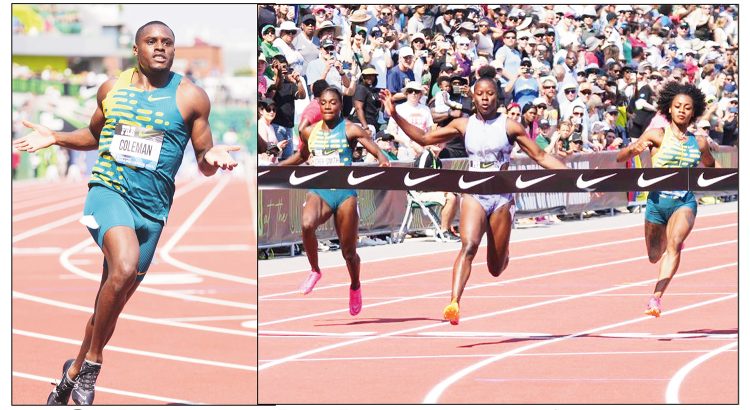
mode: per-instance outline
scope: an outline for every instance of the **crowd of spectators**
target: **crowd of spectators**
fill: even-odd
[[[373,139],[394,138],[392,151],[397,159],[415,161],[423,149],[411,141],[384,115],[378,91],[388,88],[402,104],[397,107],[414,124],[425,129],[446,124],[451,119],[472,114],[471,87],[480,76],[493,76],[499,85],[502,112],[525,125],[530,137],[551,153],[563,156],[578,152],[615,150],[664,120],[656,114],[655,100],[661,85],[672,80],[697,84],[707,96],[708,111],[696,124],[695,133],[709,136],[713,145],[737,145],[738,15],[736,5],[590,5],[568,6],[481,5],[475,6],[441,5],[319,5],[313,6],[261,5],[259,11],[259,84],[260,118],[270,118],[264,110],[275,111],[263,135],[271,145],[287,140],[277,157],[270,153],[266,160],[289,157],[300,144],[294,137],[302,113],[315,99],[313,84],[319,80],[344,91],[344,116],[370,130]],[[465,157],[462,141],[456,139],[441,149],[440,158]]]
[[[343,90],[345,117],[363,126],[391,158],[415,162],[425,149],[407,138],[384,113],[378,92],[387,88],[401,103],[396,107],[402,116],[422,129],[443,126],[453,119],[473,114],[471,89],[479,77],[494,77],[500,91],[501,112],[524,125],[530,137],[548,152],[559,156],[617,149],[638,138],[648,128],[667,125],[665,118],[656,112],[656,100],[660,87],[670,81],[695,83],[707,96],[708,109],[690,131],[708,137],[711,145],[738,145],[738,8],[732,5],[662,5],[467,5],[315,5],[311,6],[261,5],[259,11],[259,115],[265,123],[261,135],[271,147],[260,163],[271,163],[290,156],[299,146],[295,128],[306,111],[305,121],[316,121],[315,93],[331,85]],[[459,137],[439,149],[439,158],[461,158],[467,154]],[[356,160],[368,161],[368,157],[355,153]]]

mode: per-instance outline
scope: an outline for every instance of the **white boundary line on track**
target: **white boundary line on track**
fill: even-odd
[[[56,228],[79,220],[82,216],[82,209],[80,212],[61,218],[53,222],[45,224],[13,236],[12,241],[14,243],[49,231]],[[202,181],[199,179],[195,179],[173,196],[175,199],[191,191],[201,185]]]
[[[253,285],[257,285],[257,280],[250,278],[240,276],[217,272],[197,267],[178,260],[171,256],[170,252],[185,235],[198,219],[218,196],[219,194],[230,181],[230,178],[221,178],[219,182],[214,187],[205,197],[201,203],[196,207],[186,220],[182,222],[177,230],[160,249],[160,257],[168,263],[174,266],[199,275],[211,277],[223,280]]]
[[[413,333],[448,325],[449,322],[443,322],[426,325],[384,333],[373,336],[331,344],[308,350],[270,361],[258,367],[259,371],[315,354],[355,344],[384,338],[392,336]],[[556,303],[572,300],[640,285],[642,283],[653,283],[653,279],[649,279],[644,281],[626,285],[619,285],[577,295],[544,301],[496,311],[460,319],[465,322],[473,320],[482,319]],[[721,265],[685,272],[681,272],[681,277],[689,276],[701,273],[738,265],[737,262]],[[719,298],[724,299],[732,297],[736,297],[736,294]],[[407,300],[417,299],[420,297],[412,297]]]
[[[84,207],[79,196],[70,200],[36,209],[35,210],[17,214],[12,216],[12,222],[19,222],[28,219],[43,215],[47,213],[76,206]]]
[[[130,397],[134,397],[144,399],[167,403],[194,404],[200,404],[184,400],[141,393],[127,391],[118,389],[96,386],[94,390],[101,392],[113,394]],[[23,378],[46,383],[50,383],[55,380],[50,378],[16,371],[12,372],[13,377]]]
[[[136,349],[108,345],[103,349],[110,351],[173,361],[226,368],[256,372],[257,368],[253,366],[197,358],[160,353]],[[67,344],[80,346],[82,341],[68,338],[17,329],[13,329],[12,333],[18,335],[38,339]]]
[[[563,233],[545,236],[544,239],[550,239],[575,235],[591,233],[595,233],[643,226],[643,220],[638,223],[609,228],[602,228]],[[446,252],[446,250],[425,252],[406,255],[379,258],[362,261],[362,263],[373,263],[422,256],[434,255]],[[264,275],[260,276],[266,278],[291,274],[306,273],[308,270],[293,270],[291,271],[280,272]],[[731,213],[738,214],[736,209],[731,211],[726,211],[709,214],[698,214],[696,218],[703,218],[726,215]],[[526,242],[539,240],[539,238],[529,238],[513,239],[511,234],[510,244]],[[346,266],[344,262],[333,265],[325,266],[324,269],[332,269]],[[486,248],[486,245],[480,245],[479,249]],[[700,229],[695,229],[690,232],[698,231]]]
[[[561,341],[567,340],[575,337],[590,333],[595,333],[605,330],[641,322],[647,320],[655,319],[649,315],[636,318],[609,324],[581,331],[560,337],[546,340],[527,345],[501,353],[466,367],[452,374],[433,387],[423,400],[422,404],[436,404],[445,390],[457,381],[475,371],[488,365],[522,352]],[[671,315],[684,311],[727,300],[738,297],[736,294],[730,296],[726,296],[685,306],[663,313],[662,316]],[[683,272],[682,276],[686,276]]]
[[[325,362],[348,361],[368,361],[391,360],[424,360],[447,359],[485,358],[493,356],[493,354],[467,354],[459,355],[454,354],[450,355],[430,355],[388,356],[362,356],[311,358],[296,360],[299,362]],[[589,352],[561,352],[539,353],[521,353],[514,356],[518,357],[546,357],[569,356],[599,356],[622,355],[648,355],[704,353],[712,351],[703,349],[704,350],[658,350],[636,351],[611,351]],[[261,360],[258,362],[267,362],[270,360]],[[729,351],[738,351],[736,349]]]
[[[252,304],[199,296],[186,294],[175,291],[170,291],[153,288],[146,286],[138,286],[138,292],[147,293],[184,300],[238,308],[250,310],[257,310],[257,306]],[[87,246],[93,243],[93,239],[87,237],[87,239],[65,250],[59,257],[59,262],[65,269],[78,276],[97,282],[101,282],[101,274],[94,274],[86,271],[74,265],[70,260],[71,256]]]
[[[187,317],[165,318],[160,319],[165,320],[177,322],[189,322],[212,321],[221,321],[242,320],[257,319],[257,315],[227,315],[223,316],[203,316]]]
[[[510,283],[514,283],[566,273],[614,265],[646,259],[646,255],[641,256],[582,266],[537,274],[518,278],[467,286],[465,289],[469,290],[487,287],[500,286]],[[348,311],[347,309],[338,309],[333,311],[319,312],[293,317],[289,317],[262,323],[259,323],[259,327],[305,319]],[[450,289],[421,295],[404,297],[385,301],[368,304],[363,306],[368,308],[418,299],[440,295],[450,294]],[[361,282],[364,284],[382,280],[412,276],[425,273],[438,272],[444,270],[449,270],[453,267],[447,267],[413,273],[364,281]],[[690,252],[696,250],[729,244],[737,242],[737,239],[733,240],[685,248],[682,252]],[[480,262],[472,265],[484,264],[484,262]],[[647,281],[642,283],[653,283]]]
[[[249,337],[258,337],[254,332],[248,332],[240,330],[216,327],[187,323],[171,321],[166,319],[151,318],[127,313],[121,313],[119,318],[158,325],[168,326],[209,332]],[[88,313],[93,313],[94,309],[90,307],[72,304],[61,301],[35,296],[16,291],[13,291],[13,298],[39,303],[55,307]]]
[[[695,368],[702,363],[719,354],[738,346],[738,342],[733,342],[706,353],[698,357],[691,361],[683,367],[673,376],[668,385],[665,396],[665,402],[668,404],[680,404],[679,397],[679,391],[682,383],[687,375]]]
[[[553,250],[518,256],[510,257],[510,262],[542,256],[546,256],[564,253],[568,253],[572,250],[583,250],[622,244],[632,242],[643,241],[643,236],[638,236],[630,238],[614,241],[575,246],[567,248],[560,248]],[[399,275],[376,278],[362,281],[362,283],[368,284],[385,280],[398,279],[409,276],[425,274],[437,272],[445,270],[452,270],[452,266],[446,267],[436,268]],[[259,299],[264,300],[280,296],[295,295],[299,295],[299,290],[294,290],[260,296]],[[737,226],[737,223],[721,225],[695,229],[691,232],[698,232],[725,228]],[[316,287],[317,290],[344,287],[349,287],[350,283],[338,283],[329,285]],[[475,262],[470,266],[484,266],[487,262]],[[684,249],[689,250],[689,247]]]

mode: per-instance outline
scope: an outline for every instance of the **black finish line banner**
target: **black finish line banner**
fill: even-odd
[[[398,167],[288,166],[259,166],[257,175],[259,187],[360,189],[437,191],[485,194],[532,192],[608,192],[685,190],[696,191],[729,191],[738,190],[738,168],[662,168],[534,170],[485,172]]]

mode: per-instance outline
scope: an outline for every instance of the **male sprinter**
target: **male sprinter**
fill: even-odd
[[[99,156],[94,166],[81,222],[86,225],[104,254],[103,272],[93,314],[87,323],[84,338],[77,358],[65,361],[61,380],[48,397],[47,405],[66,405],[71,395],[76,405],[93,404],[95,383],[103,361],[103,349],[113,334],[118,316],[144,276],[149,266],[172,203],[175,186],[174,178],[180,165],[188,141],[192,142],[199,168],[204,175],[211,176],[220,168],[232,170],[237,164],[228,152],[240,150],[235,146],[213,146],[209,122],[210,102],[205,92],[183,76],[170,71],[175,52],[173,31],[162,21],[150,21],[136,31],[133,52],[137,59],[137,66],[102,84],[97,93],[97,107],[88,127],[71,132],[54,132],[40,125],[24,122],[33,132],[14,143],[17,149],[30,152],[56,144],[70,149],[91,150],[98,148]]]

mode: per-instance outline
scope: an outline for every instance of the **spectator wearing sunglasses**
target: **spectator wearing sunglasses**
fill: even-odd
[[[344,71],[342,62],[337,56],[335,43],[330,38],[326,38],[321,41],[321,47],[318,59],[312,61],[308,64],[306,73],[308,84],[312,85],[316,81],[323,78],[328,84],[342,90],[349,87],[350,83],[350,76]]]
[[[295,26],[293,22],[289,21],[284,21],[276,30],[276,38],[272,44],[285,56],[291,70],[302,72],[305,61],[301,53],[295,49],[294,42],[295,37],[299,34],[300,29]]]
[[[517,34],[515,30],[511,29],[504,33],[503,38],[503,46],[496,51],[495,55],[495,59],[499,64],[503,66],[502,75],[500,82],[502,87],[505,88],[509,80],[510,80],[516,77],[520,71],[520,66],[522,57],[521,53],[516,47]]]
[[[307,67],[308,64],[319,57],[319,41],[316,45],[315,40],[316,20],[314,15],[306,14],[302,19],[301,31],[295,36],[292,44],[295,50],[301,53],[304,61],[300,72],[306,73]]]

